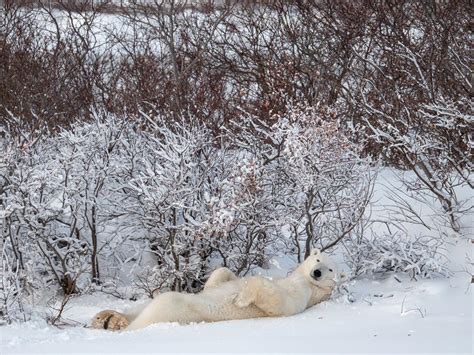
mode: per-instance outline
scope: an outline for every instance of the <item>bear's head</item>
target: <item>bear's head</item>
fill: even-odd
[[[327,253],[322,252],[318,249],[313,249],[310,254],[303,263],[299,266],[298,270],[303,273],[312,285],[325,288],[334,288],[337,282],[345,278],[345,275],[338,272],[337,266]]]

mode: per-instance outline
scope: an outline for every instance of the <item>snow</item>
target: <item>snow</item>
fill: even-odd
[[[157,324],[141,330],[122,333],[90,329],[79,326],[53,327],[40,320],[12,324],[1,328],[2,344],[1,353],[72,353],[193,352],[215,353],[232,352],[290,352],[411,353],[472,353],[472,288],[469,283],[470,275],[459,271],[454,277],[428,280],[412,281],[407,277],[389,275],[380,279],[374,277],[351,281],[348,285],[350,295],[338,293],[329,301],[314,307],[301,314],[287,318],[259,319],[185,325],[171,324]],[[97,311],[110,308],[122,311],[132,306],[137,302],[118,300],[108,295],[94,294],[79,297],[71,301],[65,315],[66,319],[86,324]],[[459,240],[455,248],[462,256],[470,246],[467,241]]]

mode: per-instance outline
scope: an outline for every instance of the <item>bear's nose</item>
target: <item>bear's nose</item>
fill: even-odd
[[[322,274],[320,270],[319,269],[315,269],[317,270],[314,270],[313,274],[315,278],[317,278],[321,277]]]

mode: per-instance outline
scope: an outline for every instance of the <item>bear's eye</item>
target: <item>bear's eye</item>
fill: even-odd
[[[319,258],[318,260],[317,258],[317,262],[320,262]]]
[[[331,272],[333,272],[333,270],[331,269],[328,270]]]

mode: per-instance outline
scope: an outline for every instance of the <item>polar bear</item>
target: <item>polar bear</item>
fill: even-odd
[[[258,276],[239,278],[227,268],[223,267],[214,271],[207,281],[202,292],[195,294],[169,292],[161,294],[147,304],[143,309],[133,313],[123,314],[108,310],[100,312],[93,318],[92,327],[100,329],[121,330],[134,330],[143,328],[155,323],[168,322],[177,322],[183,324],[194,322],[207,322],[264,317],[274,317],[289,316],[302,312],[310,307],[328,299],[333,291],[340,276],[337,272],[335,263],[324,253],[315,248],[306,260],[301,264],[288,277],[273,280]]]

